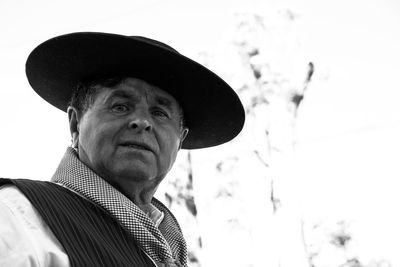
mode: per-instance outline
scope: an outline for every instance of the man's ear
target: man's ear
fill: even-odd
[[[69,121],[70,132],[71,136],[72,146],[73,148],[77,148],[78,147],[79,133],[79,119],[78,112],[75,107],[69,106],[67,110],[68,117]]]
[[[186,127],[182,130],[181,135],[179,146],[179,149],[181,149],[183,141],[184,141],[187,136],[189,132],[189,129]]]

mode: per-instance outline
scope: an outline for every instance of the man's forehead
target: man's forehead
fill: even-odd
[[[169,93],[158,87],[150,84],[142,80],[135,78],[126,78],[120,83],[112,88],[107,88],[107,98],[112,97],[135,98],[141,97],[145,96],[148,100],[154,101],[158,104],[168,106],[177,106],[179,109],[179,104],[177,100],[171,95]]]

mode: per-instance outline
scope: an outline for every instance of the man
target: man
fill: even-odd
[[[45,100],[68,114],[72,142],[50,182],[0,179],[0,266],[187,266],[187,255],[186,246],[180,227],[171,212],[153,196],[158,186],[171,168],[180,149],[199,149],[222,144],[232,139],[240,132],[244,122],[244,110],[236,94],[221,78],[199,64],[185,57],[163,43],[143,37],[131,37],[112,34],[87,32],[63,35],[46,41],[33,50],[26,63],[26,73],[32,88]]]

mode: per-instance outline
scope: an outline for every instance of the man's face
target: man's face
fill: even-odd
[[[182,130],[180,126],[180,109],[177,101],[170,95],[164,91],[141,80],[133,78],[128,78],[113,88],[101,88],[94,102],[82,116],[78,123],[78,149],[80,159],[100,176],[112,183],[120,184],[120,179],[136,182],[149,182],[149,184],[158,184],[165,176],[172,166],[187,130]]]

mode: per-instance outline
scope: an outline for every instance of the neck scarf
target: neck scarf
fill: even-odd
[[[68,148],[55,173],[52,178],[52,182],[59,183],[85,197],[108,211],[133,237],[139,246],[160,266],[186,266],[187,253],[186,244],[176,220],[168,209],[153,197],[152,204],[162,211],[165,215],[170,217],[168,223],[175,223],[174,227],[179,230],[167,233],[165,238],[150,218],[138,207],[134,203],[99,176],[79,160],[77,153],[73,148]],[[179,251],[172,251],[170,247],[179,248]]]

